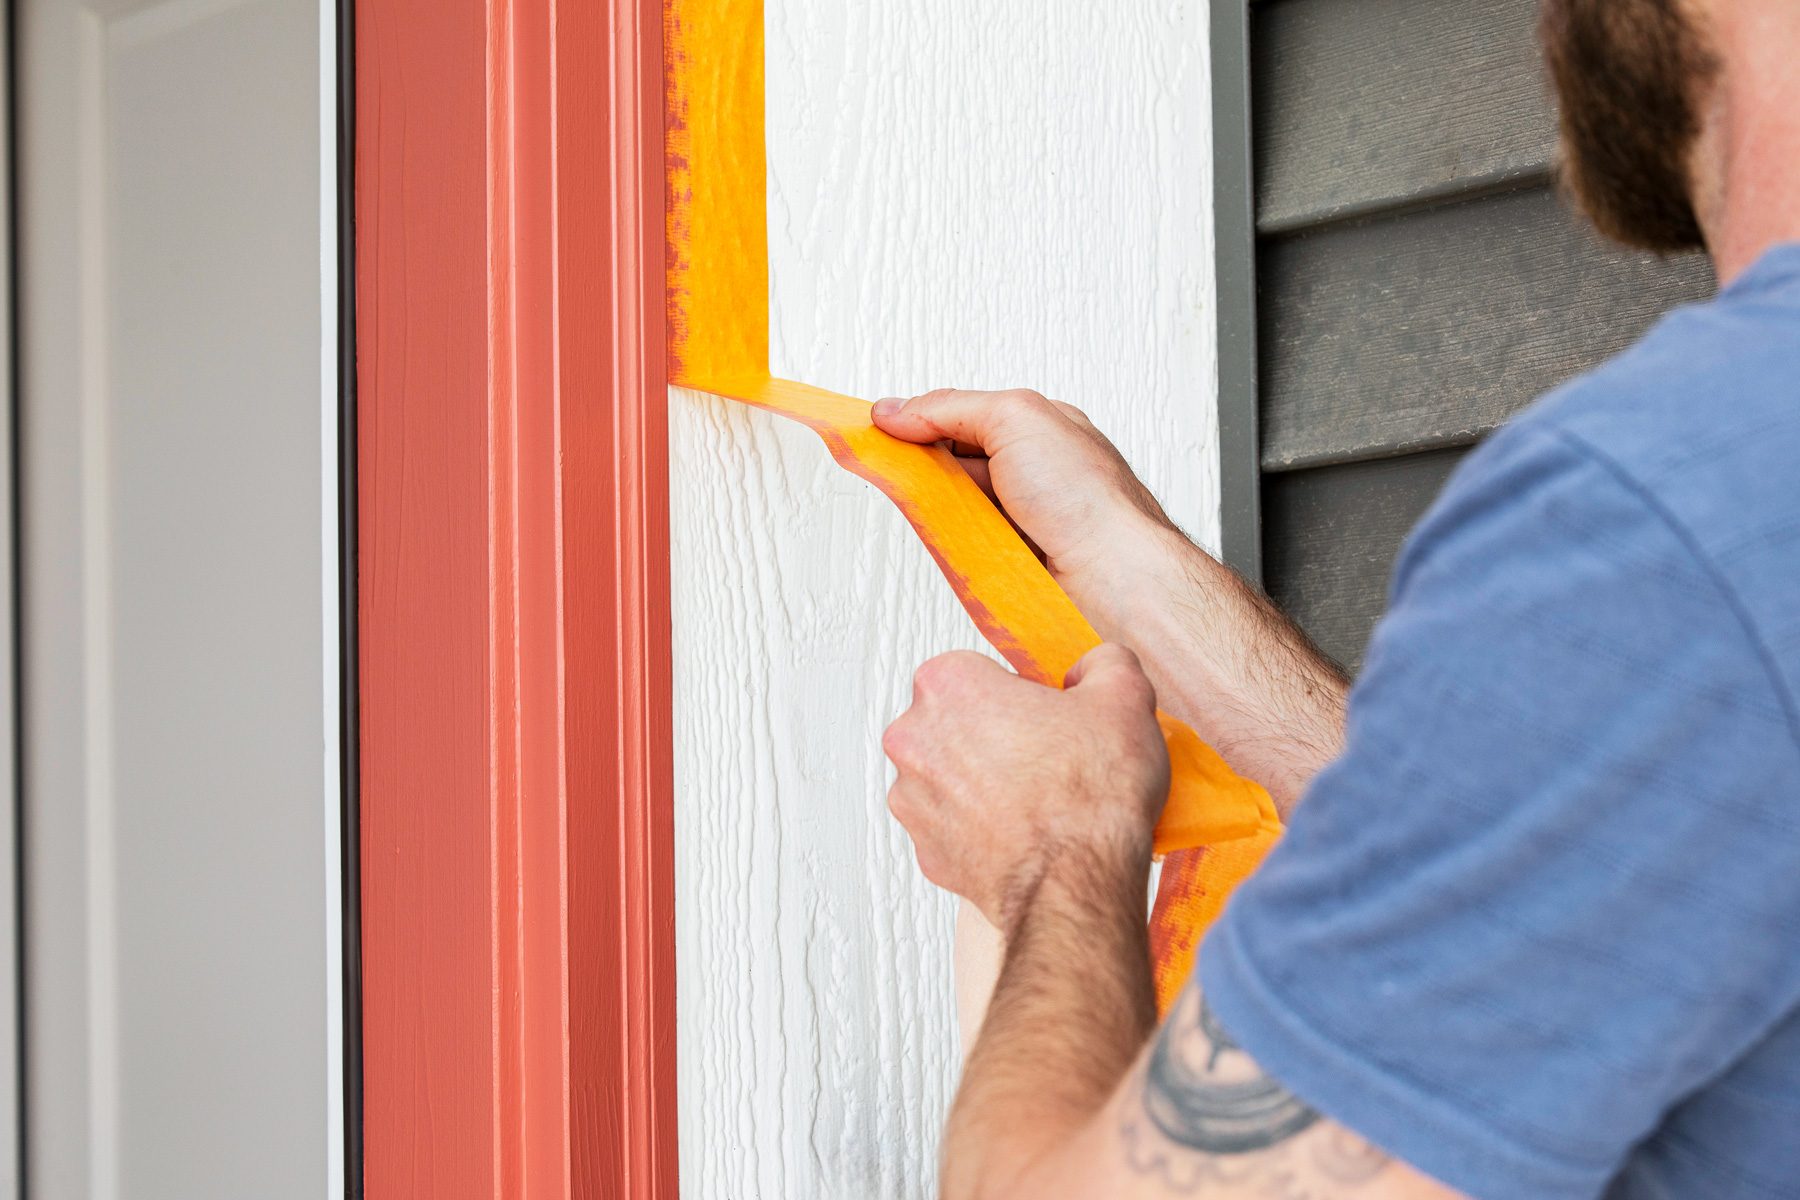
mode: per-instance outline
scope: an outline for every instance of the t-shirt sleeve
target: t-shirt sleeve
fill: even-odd
[[[1241,888],[1202,948],[1199,981],[1218,1020],[1264,1069],[1311,1105],[1426,1173],[1477,1198],[1595,1196],[1674,1104],[1721,1073],[1793,1010],[1800,995],[1800,758],[1791,708],[1729,588],[1650,495],[1595,449],[1554,427],[1506,430],[1469,460],[1409,543],[1349,708],[1347,751],[1316,780],[1264,868]]]

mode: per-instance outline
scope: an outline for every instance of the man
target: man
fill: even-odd
[[[1472,455],[1411,539],[1346,717],[1345,682],[1267,603],[1182,539],[1110,446],[1075,411],[1027,393],[940,392],[877,406],[880,425],[902,439],[952,441],[1107,638],[1056,691],[1029,684],[974,654],[932,660],[884,743],[898,770],[889,805],[912,835],[923,872],[973,902],[1007,937],[1005,965],[945,1136],[945,1197],[1752,1197],[1800,1195],[1800,482],[1800,4],[1792,0],[1546,0],[1542,35],[1561,99],[1566,183],[1609,235],[1660,251],[1705,244],[1724,289],[1715,301],[1671,315],[1629,353],[1545,399]],[[1158,697],[1291,811],[1288,835],[1210,933],[1189,991],[1155,1032],[1144,930],[1150,831],[1168,779],[1153,712]]]

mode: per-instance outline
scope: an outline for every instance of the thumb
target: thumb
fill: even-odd
[[[1054,412],[1049,401],[1032,393],[1017,391],[978,391],[939,389],[908,400],[882,399],[874,405],[871,418],[876,426],[890,435],[909,442],[928,443],[946,439],[979,448],[980,452],[991,456],[1019,419],[1028,419],[1038,409],[1047,417]]]
[[[1069,671],[1064,680],[1065,689],[1073,691],[1110,693],[1153,710],[1155,706],[1154,690],[1135,653],[1124,646],[1112,643],[1104,643],[1087,652]]]

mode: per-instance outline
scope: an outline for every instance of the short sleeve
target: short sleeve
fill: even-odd
[[[1555,428],[1524,426],[1501,433],[1464,465],[1401,556],[1390,604],[1350,700],[1347,749],[1314,783],[1266,866],[1240,889],[1202,949],[1199,979],[1215,1015],[1262,1067],[1308,1103],[1424,1172],[1482,1199],[1596,1196],[1670,1108],[1720,1074],[1796,1008],[1800,979],[1800,762],[1789,705],[1734,597],[1651,496],[1594,448]]]

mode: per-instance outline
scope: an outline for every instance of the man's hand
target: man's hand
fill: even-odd
[[[1053,575],[1083,608],[1111,608],[1117,591],[1144,582],[1122,577],[1120,562],[1129,556],[1141,573],[1169,563],[1157,543],[1179,532],[1112,443],[1075,407],[1023,389],[989,392],[940,389],[908,400],[883,399],[873,407],[874,424],[894,437],[918,443],[947,442],[973,479],[990,495],[1043,557]]]
[[[1341,747],[1346,683],[1341,672],[1256,590],[1182,536],[1118,452],[1077,409],[1025,390],[993,392],[939,390],[905,401],[884,399],[874,406],[874,423],[890,435],[917,443],[947,441],[966,469],[1042,554],[1049,569],[1102,636],[1136,651],[1166,710],[1185,720],[1240,773],[1264,785],[1285,814],[1312,777]]]
[[[970,1058],[945,1136],[941,1191],[946,1200],[1009,1200],[1013,1197],[1215,1197],[1232,1200],[1271,1195],[1365,1196],[1372,1200],[1454,1200],[1453,1195],[1312,1110],[1270,1078],[1208,1016],[1192,987],[1158,1042],[1142,1052],[1155,1023],[1144,915],[1151,829],[1168,785],[1168,765],[1151,686],[1128,649],[1103,644],[1076,664],[1063,691],[1031,684],[982,656],[962,652],[933,659],[916,676],[914,704],[889,729],[883,743],[900,771],[888,803],[912,836],[924,874],[975,904],[1007,936],[1007,959],[991,1012]]]
[[[889,807],[912,836],[921,870],[935,883],[968,899],[1000,930],[1011,935],[1021,911],[1053,866],[1094,863],[1111,873],[1140,874],[1149,862],[1152,829],[1170,785],[1168,757],[1155,716],[1155,693],[1133,654],[1120,646],[1101,645],[1069,671],[1064,692],[1021,679],[990,659],[964,651],[928,661],[915,676],[913,705],[888,728],[882,744],[899,771],[889,794]]]

